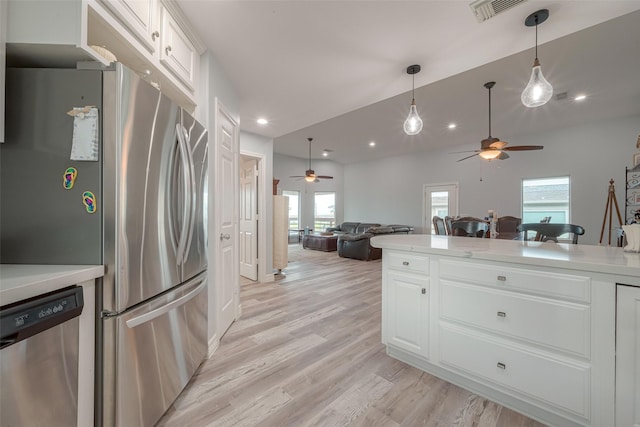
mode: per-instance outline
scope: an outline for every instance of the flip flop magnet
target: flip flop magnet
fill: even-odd
[[[71,167],[67,168],[63,176],[63,184],[64,188],[68,190],[73,188],[77,175],[77,171],[74,167]]]
[[[92,214],[96,212],[97,208],[95,194],[90,191],[85,191],[82,196],[82,200],[84,205],[87,212],[88,213]]]

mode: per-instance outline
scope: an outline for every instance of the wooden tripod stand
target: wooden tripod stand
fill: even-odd
[[[608,233],[609,234],[608,245],[611,245],[612,219],[613,210],[613,206],[615,206],[616,212],[620,227],[622,227],[622,221],[620,212],[615,193],[614,184],[614,180],[610,178],[609,185],[608,194],[600,237],[599,244],[603,244],[602,243],[605,227],[607,220],[607,213],[609,214],[608,217],[609,222]]]

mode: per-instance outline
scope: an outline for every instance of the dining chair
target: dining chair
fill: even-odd
[[[433,216],[432,220],[434,227],[436,236],[437,235],[445,235],[447,234],[445,224],[445,222],[443,218],[438,216]]]
[[[582,226],[571,224],[543,223],[526,223],[518,226],[518,231],[523,232],[523,240],[528,240],[528,231],[536,232],[536,236],[532,240],[545,242],[550,240],[551,241],[558,242],[558,237],[564,234],[570,233],[572,234],[571,241],[572,244],[578,244],[578,236],[584,235],[585,230]]]
[[[497,219],[497,233],[513,233],[517,232],[517,228],[522,222],[521,218],[510,216],[502,216]]]
[[[459,236],[476,237],[483,238],[487,232],[489,228],[489,224],[484,221],[472,221],[454,220],[451,224],[453,236]]]
[[[450,216],[445,216],[444,219],[446,233],[447,235],[451,235],[452,234],[451,225],[453,218]]]

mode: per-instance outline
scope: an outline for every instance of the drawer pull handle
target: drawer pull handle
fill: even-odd
[[[424,288],[422,288],[421,291],[422,294],[426,294],[426,289]]]
[[[498,362],[497,365],[498,368],[504,370],[506,370],[506,364],[502,363],[503,362]]]
[[[504,318],[506,317],[506,313],[504,312],[498,311],[497,314],[498,317],[502,317]]]
[[[409,266],[409,262],[407,261],[403,261],[402,265],[403,264],[405,266]]]
[[[502,282],[506,281],[506,276],[499,275],[498,277],[497,275],[497,280],[500,281],[504,281]]]

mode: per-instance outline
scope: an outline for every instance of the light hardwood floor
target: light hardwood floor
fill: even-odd
[[[302,249],[300,245],[290,245],[289,265],[285,270],[286,275],[271,283],[261,284],[243,280],[241,287],[242,316],[230,327],[211,359],[204,362],[189,384],[158,424],[164,426],[437,426],[537,427],[543,425],[517,413],[387,356],[380,341],[381,325],[381,261],[362,261],[340,258],[336,254]]]

